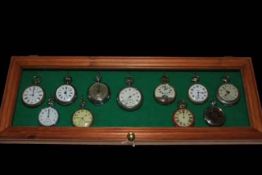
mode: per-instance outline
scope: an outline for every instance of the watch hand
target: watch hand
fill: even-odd
[[[230,94],[230,91],[226,90],[225,98],[228,94]]]
[[[33,88],[32,96],[34,96],[35,86]]]
[[[48,113],[47,117],[49,118],[50,113],[50,109],[48,107]]]
[[[68,97],[67,91],[66,90],[64,93],[66,97],[67,99]]]

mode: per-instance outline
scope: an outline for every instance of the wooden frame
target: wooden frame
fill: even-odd
[[[251,58],[223,57],[214,57],[210,58],[202,57],[127,57],[104,57],[82,56],[14,56],[11,61],[2,102],[0,117],[0,143],[34,143],[63,144],[96,144],[125,145],[130,143],[127,139],[127,132],[134,132],[136,137],[135,141],[136,145],[149,144],[149,145],[158,144],[262,144],[262,118],[261,107]],[[16,101],[21,71],[26,68],[51,69],[77,69],[81,68],[96,69],[141,69],[148,70],[152,69],[181,70],[196,69],[200,70],[221,69],[236,69],[241,71],[247,103],[249,117],[251,125],[249,128],[224,128],[220,127],[204,128],[142,128],[135,127],[121,128],[89,128],[57,127],[48,128],[40,127],[12,127],[11,123]]]

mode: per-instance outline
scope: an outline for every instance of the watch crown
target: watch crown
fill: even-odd
[[[96,76],[96,80],[97,82],[101,82],[102,77],[100,73],[97,75]]]
[[[195,82],[199,82],[200,78],[199,76],[195,74],[192,78],[192,82],[197,83]]]
[[[227,75],[223,77],[222,80],[224,83],[228,83],[230,81],[230,77]]]
[[[164,74],[161,78],[161,83],[166,84],[164,83],[169,83],[169,78],[165,75]]]
[[[68,75],[68,76],[65,77],[64,80],[66,84],[70,84],[72,81],[72,77]]]
[[[83,108],[85,107],[86,103],[86,102],[82,96],[81,98],[81,102],[80,107]]]
[[[132,86],[133,82],[133,78],[131,77],[127,77],[126,82],[126,83],[128,86]]]
[[[51,96],[48,100],[48,104],[49,106],[53,106],[54,104],[54,98],[51,98]]]
[[[215,100],[211,102],[211,105],[214,106],[216,105],[216,101]]]
[[[41,78],[39,76],[35,75],[34,77],[33,75],[33,80],[32,78],[33,84],[37,85],[41,84],[40,83]]]
[[[178,107],[181,108],[186,108],[187,106],[186,102],[184,100],[180,100],[178,103]]]

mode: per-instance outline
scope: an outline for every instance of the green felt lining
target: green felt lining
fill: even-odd
[[[99,106],[94,105],[88,101],[86,108],[92,112],[94,119],[92,127],[174,127],[172,120],[172,116],[177,108],[177,102],[182,99],[186,101],[190,110],[194,113],[196,119],[195,124],[196,127],[204,127],[208,126],[203,119],[203,112],[210,104],[211,100],[215,99],[216,92],[218,87],[222,83],[221,78],[225,75],[229,75],[232,83],[236,85],[239,89],[241,97],[239,102],[233,106],[229,107],[218,103],[218,106],[222,108],[226,116],[225,127],[246,127],[250,126],[242,79],[240,71],[196,71],[167,71],[153,70],[147,71],[101,70],[102,81],[110,86],[111,93],[111,97],[109,101],[103,105]],[[94,81],[99,70],[23,70],[20,82],[18,95],[13,120],[13,126],[39,126],[38,119],[38,114],[43,107],[47,107],[47,97],[42,105],[36,108],[32,108],[25,106],[22,102],[21,98],[23,90],[31,84],[32,77],[35,75],[40,75],[42,80],[41,85],[46,93],[46,97],[54,96],[56,88],[63,83],[64,77],[69,73],[73,79],[73,84],[77,91],[77,98],[75,102],[68,106],[63,106],[56,103],[54,107],[58,110],[60,117],[57,126],[72,126],[72,116],[75,111],[79,109],[81,95],[87,99],[87,91]],[[143,95],[143,105],[137,110],[132,112],[124,110],[117,105],[117,96],[120,90],[125,87],[125,78],[131,75],[134,79],[133,86],[139,89]],[[170,105],[165,106],[157,103],[153,96],[155,87],[159,85],[161,77],[164,73],[169,77],[171,85],[175,87],[177,94],[175,102]],[[187,90],[192,83],[191,80],[193,72],[200,76],[200,82],[206,86],[209,92],[209,96],[208,101],[200,105],[193,104],[187,96]]]

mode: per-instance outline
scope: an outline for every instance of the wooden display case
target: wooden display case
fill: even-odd
[[[118,145],[138,145],[211,144],[262,144],[262,118],[261,107],[251,58],[225,57],[143,57],[67,56],[14,56],[11,60],[1,107],[0,118],[0,143],[31,143],[64,144],[95,144]],[[73,127],[70,123],[71,114],[78,108],[79,100],[73,106],[62,107],[56,104],[60,114],[61,122],[57,126],[47,127],[40,126],[36,121],[38,113],[46,104],[47,99],[39,108],[29,108],[21,104],[21,91],[30,84],[32,74],[43,74],[44,89],[48,90],[47,95],[51,95],[58,84],[62,82],[62,76],[68,72],[74,76],[78,94],[86,96],[87,88],[93,81],[94,76],[99,70],[105,77],[104,81],[111,87],[112,95],[108,104],[97,107],[87,102],[87,108],[94,112],[95,124],[88,128],[81,128]],[[229,107],[219,104],[224,110],[228,123],[221,127],[211,127],[204,124],[202,113],[208,107],[211,100],[215,98],[216,89],[221,82],[220,76],[226,74],[231,74],[241,91],[241,102],[233,106]],[[117,106],[116,96],[120,89],[125,86],[123,77],[131,74],[135,78],[135,82],[145,95],[143,105],[136,112],[125,111]],[[162,106],[154,101],[152,91],[159,82],[160,75],[164,73],[170,75],[172,84],[176,87],[178,97],[172,105]],[[210,92],[209,100],[203,105],[191,104],[187,98],[187,88],[190,83],[190,78],[193,72],[199,73],[202,77],[203,83],[207,85]],[[189,107],[196,115],[197,123],[192,127],[182,128],[174,126],[172,122],[172,111],[177,110],[177,102],[180,98],[189,102]]]

